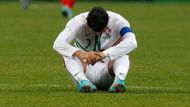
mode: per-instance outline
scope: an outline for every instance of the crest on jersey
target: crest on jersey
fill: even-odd
[[[111,35],[111,29],[107,28],[106,30],[106,34],[109,35]]]
[[[106,29],[104,33],[102,33],[102,37],[105,39],[109,39],[111,36],[111,29],[107,28]]]

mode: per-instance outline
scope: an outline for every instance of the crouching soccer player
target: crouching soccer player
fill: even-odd
[[[128,21],[118,14],[110,11],[107,11],[100,7],[95,7],[89,11],[76,16],[70,20],[67,24],[65,28],[59,35],[55,41],[53,47],[55,50],[63,56],[67,70],[73,79],[79,91],[84,92],[93,92],[98,89],[103,90],[108,90],[111,92],[123,92],[126,90],[125,81],[126,76],[128,72],[130,63],[128,54],[136,48],[137,46],[135,35],[130,28]],[[73,46],[69,43],[74,39],[75,41],[75,46]]]

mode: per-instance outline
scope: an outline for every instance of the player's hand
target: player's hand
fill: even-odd
[[[94,54],[96,57],[96,61],[99,61],[105,58],[105,57],[104,53],[100,52],[94,52]]]
[[[101,60],[106,56],[101,52],[89,52],[89,58],[91,59],[91,63],[90,64],[94,65],[96,62]]]
[[[95,57],[93,53],[94,52],[86,52],[80,50],[76,51],[73,55],[74,56],[78,58],[79,58],[79,59],[83,65],[86,65],[91,64],[95,62]]]
[[[77,51],[72,55],[78,57],[82,64],[86,66],[86,65],[91,64],[93,65],[98,61],[102,60],[105,56],[102,52],[92,52],[94,51],[90,52],[86,52],[79,50]]]
[[[100,58],[100,56],[95,54],[95,52],[91,51],[93,52],[88,52],[88,59],[89,57],[88,63],[94,65]]]
[[[94,62],[93,59],[93,55],[91,53],[82,51],[81,50],[77,50],[79,51],[74,52],[73,56],[77,57],[79,59],[83,66],[84,70],[85,72],[86,70],[87,65],[92,64]]]

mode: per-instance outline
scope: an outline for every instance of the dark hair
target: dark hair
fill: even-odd
[[[102,31],[107,25],[108,23],[108,18],[109,20],[108,14],[105,9],[104,9],[101,7],[93,7],[88,14],[87,19],[87,23],[88,25],[93,31],[98,32]]]

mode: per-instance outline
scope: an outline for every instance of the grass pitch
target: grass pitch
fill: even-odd
[[[57,36],[64,28],[65,24],[68,20],[62,17],[60,13],[60,5],[57,3],[33,3],[28,11],[23,11],[21,8],[19,3],[4,2],[0,2],[0,107],[65,107],[69,106],[76,107],[186,107],[190,106],[190,66],[190,47],[189,43],[190,39],[189,33],[190,17],[190,4],[162,4],[118,3],[110,3],[106,2],[102,3],[76,3],[74,10],[75,14],[89,10],[93,6],[102,6],[107,9],[121,14],[128,19],[133,30],[136,34],[138,42],[138,49],[131,53],[131,67],[126,82],[128,87],[126,92],[121,94],[113,94],[102,91],[99,91],[95,93],[81,93],[76,90],[69,76],[66,72],[63,66],[61,56],[56,53],[52,48],[52,44]]]

